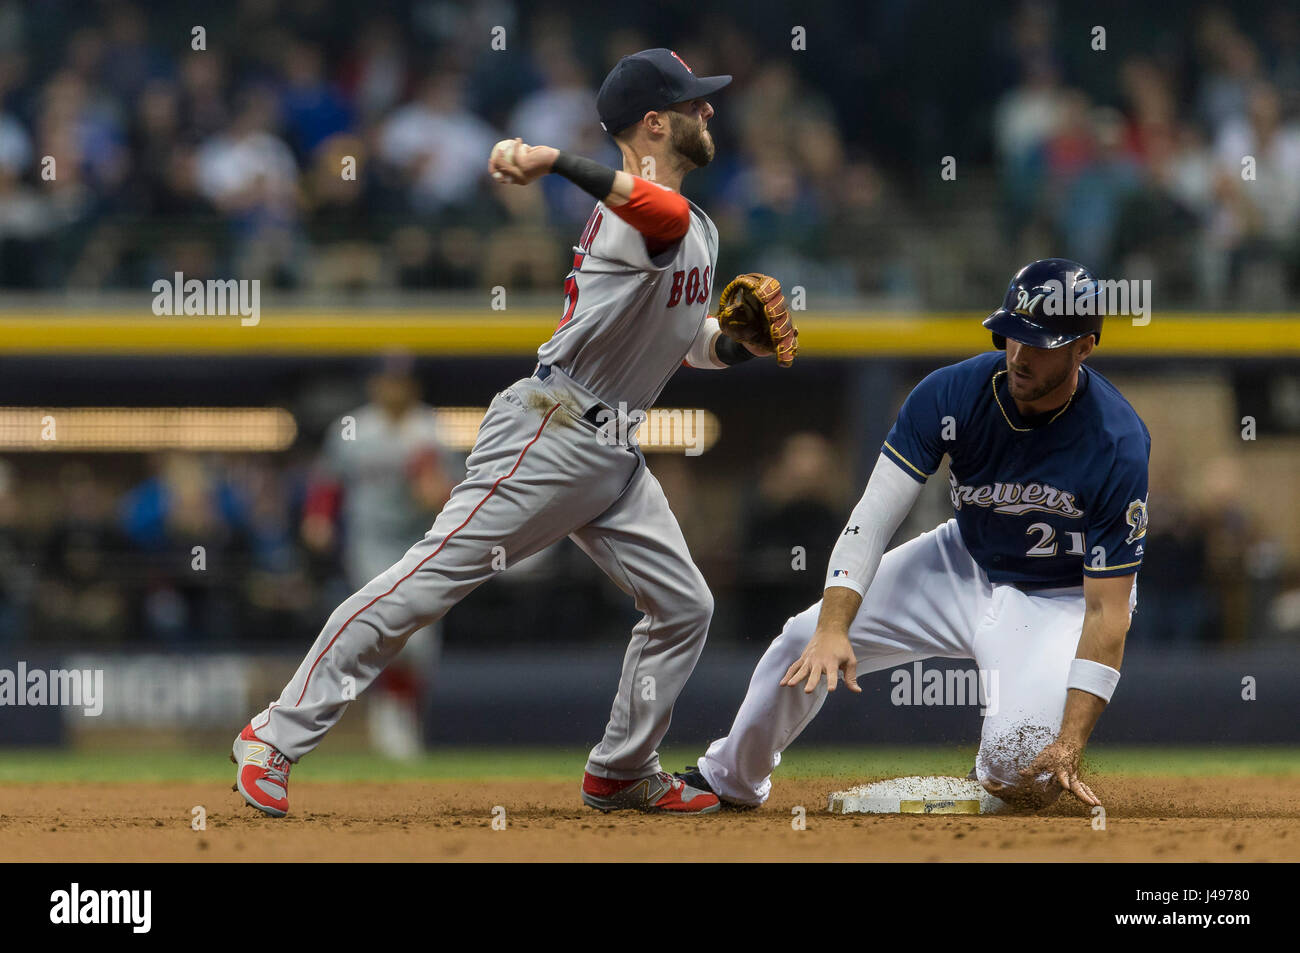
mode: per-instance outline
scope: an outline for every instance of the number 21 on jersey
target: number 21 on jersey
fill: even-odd
[[[1057,531],[1047,522],[1035,522],[1026,528],[1026,534],[1035,539],[1026,551],[1026,556],[1037,557],[1051,557],[1057,555],[1059,545],[1055,538]],[[1069,539],[1065,554],[1082,556],[1086,555],[1084,533],[1080,531],[1069,531],[1063,534]],[[1095,547],[1093,553],[1094,569],[1104,568],[1104,551],[1102,547]]]
[[[1051,525],[1045,522],[1035,522],[1028,527],[1026,531],[1027,535],[1036,536],[1036,541],[1026,550],[1026,555],[1038,557],[1048,557],[1057,555],[1058,544],[1055,540],[1056,531]],[[1071,555],[1085,555],[1084,542],[1084,533],[1076,531],[1072,531],[1064,534],[1069,540],[1069,544],[1065,552]]]

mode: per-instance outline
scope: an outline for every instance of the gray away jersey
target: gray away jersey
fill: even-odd
[[[557,366],[613,408],[624,401],[628,411],[649,409],[685,357],[706,318],[716,265],[719,233],[709,217],[689,199],[690,221],[686,235],[659,255],[650,258],[642,234],[600,202],[596,205],[574,250],[573,270],[566,276],[564,311],[554,335],[538,349],[538,362]]]
[[[320,468],[343,485],[344,560],[350,577],[358,586],[393,564],[409,548],[411,539],[424,533],[433,515],[423,510],[411,494],[412,473],[420,457],[430,454],[455,477],[455,463],[440,438],[436,418],[431,407],[420,402],[399,421],[393,422],[380,408],[370,403],[352,412],[355,422],[355,431],[344,440],[342,427],[334,427],[325,445]]]

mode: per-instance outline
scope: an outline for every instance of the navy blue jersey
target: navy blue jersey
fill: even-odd
[[[907,398],[881,452],[921,483],[936,471],[945,452],[950,458],[951,497],[961,535],[967,549],[993,582],[1064,586],[1081,585],[1082,576],[1120,576],[1135,573],[1141,564],[1147,521],[1149,431],[1119,391],[1100,374],[1081,366],[1074,398],[1060,411],[1032,426],[1019,414],[1008,391],[1004,352],[991,352],[936,370],[919,383]]]

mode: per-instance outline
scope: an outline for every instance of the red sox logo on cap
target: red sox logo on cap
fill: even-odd
[[[654,48],[623,57],[608,74],[597,95],[597,107],[602,127],[615,134],[637,122],[650,110],[660,111],[674,104],[706,98],[729,84],[732,78],[728,75],[705,77],[696,76],[690,66],[674,51],[664,48]],[[684,76],[678,66],[685,70]],[[671,65],[670,60],[679,65]]]

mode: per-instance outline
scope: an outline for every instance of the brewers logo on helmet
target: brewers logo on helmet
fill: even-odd
[[[994,346],[1005,350],[1006,338],[1039,348],[1057,348],[1091,333],[1099,344],[1103,317],[1099,283],[1086,267],[1072,259],[1048,258],[1026,265],[1011,280],[1002,307],[984,320],[983,325],[992,331]]]

